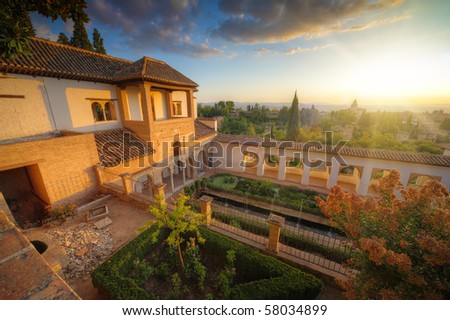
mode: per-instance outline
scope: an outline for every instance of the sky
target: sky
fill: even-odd
[[[87,10],[90,20],[86,27],[91,37],[93,28],[100,30],[108,54],[134,61],[146,56],[165,61],[200,85],[196,96],[199,102],[214,102],[222,100],[255,103],[290,103],[296,89],[302,104],[349,105],[356,98],[360,105],[387,106],[400,105],[404,106],[437,105],[450,106],[450,0],[272,0],[268,1],[254,0],[145,0],[87,0]],[[33,13],[32,20],[39,37],[55,40],[60,31],[71,37],[73,25],[71,21],[53,21]]]

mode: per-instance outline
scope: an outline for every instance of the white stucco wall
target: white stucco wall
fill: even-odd
[[[57,130],[69,130],[83,132],[120,128],[121,124],[119,114],[116,90],[114,85],[82,81],[51,78],[44,77],[43,79],[48,95],[49,104],[54,116]],[[86,98],[111,99],[115,108],[116,120],[101,122],[95,122],[92,113],[91,104],[96,100],[88,100]],[[105,103],[105,100],[100,100],[101,105]]]
[[[0,119],[0,140],[29,136],[57,130],[68,130],[82,132],[87,132],[117,128],[121,128],[116,90],[115,86],[111,85],[91,82],[41,77],[35,77],[23,75],[9,74],[0,78],[0,95],[23,95],[25,98],[1,98]],[[91,105],[95,100],[87,100],[93,98],[99,99],[100,104],[104,105],[106,101],[110,100],[115,109],[116,120],[95,122],[92,112]]]
[[[23,94],[24,98],[8,98],[6,97],[0,98],[0,140],[9,139],[46,133],[54,130],[43,80],[39,77],[35,78],[34,77],[10,74],[0,76],[0,95],[12,95],[19,96]]]
[[[440,177],[440,182],[450,189],[450,168],[448,167],[430,165],[389,160],[364,158],[348,156],[341,156],[347,165],[352,166],[362,167],[362,176],[360,190],[363,194],[367,194],[367,189],[369,185],[373,169],[394,170],[400,171],[400,178],[403,185],[407,186],[411,175],[425,175],[429,176]],[[240,172],[243,170],[240,165],[242,158],[241,150],[238,144],[232,144],[216,142],[212,143],[220,150],[216,156],[221,163],[220,168]],[[310,161],[318,160],[327,161],[329,165],[332,161],[331,155],[327,158],[325,153],[317,152],[310,152],[308,155]],[[298,154],[300,152],[287,149],[281,150],[275,148],[271,148],[271,154],[277,156],[283,155],[289,158],[294,158],[294,153]],[[267,155],[267,150],[261,147],[248,146],[245,151],[254,152],[260,155]],[[311,170],[311,177],[318,175],[321,171]],[[306,159],[307,155],[301,152],[301,158]],[[323,172],[324,177],[328,176],[327,172]]]

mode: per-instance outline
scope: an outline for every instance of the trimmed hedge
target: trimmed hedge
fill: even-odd
[[[227,250],[234,250],[236,255],[235,265],[237,272],[236,279],[238,283],[232,288],[230,296],[231,299],[262,299],[266,300],[295,299],[313,299],[320,293],[323,283],[315,277],[276,259],[276,258],[263,254],[252,248],[220,235],[207,229],[202,228],[201,233],[207,239],[203,247],[209,254],[213,254],[222,257],[226,256]],[[239,283],[245,280],[247,282]]]
[[[160,240],[153,244],[151,234],[155,231],[154,226],[141,234],[119,250],[116,253],[94,270],[91,276],[94,286],[103,294],[112,299],[136,300],[153,299],[157,299],[157,297],[147,292],[143,289],[132,279],[127,276],[128,270],[131,270],[134,259],[143,259],[154,249],[158,246],[160,242],[169,234],[163,229],[158,238]]]
[[[274,258],[263,254],[252,248],[220,235],[205,228],[201,228],[201,234],[207,240],[201,247],[210,255],[215,256],[219,259],[225,259],[228,250],[234,250],[236,254],[235,266],[237,270],[236,283],[231,290],[230,299],[313,299],[320,293],[323,283],[312,275],[305,273]],[[158,242],[153,243],[150,235],[154,229],[149,229],[122,248],[95,270],[92,274],[93,284],[100,292],[112,299],[157,299],[158,297],[147,292],[139,286],[134,280],[127,276],[128,272],[132,267],[134,259],[143,259],[153,250],[157,247],[167,234],[166,232],[161,232]]]

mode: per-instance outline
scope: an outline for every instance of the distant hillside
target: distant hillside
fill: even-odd
[[[361,103],[358,107],[364,108],[370,112],[382,111],[395,112],[399,112],[406,111],[422,113],[427,111],[431,112],[434,110],[444,110],[445,113],[450,113],[450,104],[438,105],[419,105],[413,106],[397,105],[387,106],[369,105],[365,105]],[[317,103],[313,105],[320,111],[328,112],[343,109],[348,109],[351,105],[337,105]],[[258,102],[259,105],[264,105],[270,108],[280,109],[284,106],[290,106],[291,102],[272,103],[268,102]],[[235,107],[245,110],[248,105],[254,105],[256,102],[235,102]],[[217,102],[198,102],[203,106],[209,105],[212,106]],[[311,107],[312,103],[301,103],[300,106],[302,109],[303,107],[307,108]]]

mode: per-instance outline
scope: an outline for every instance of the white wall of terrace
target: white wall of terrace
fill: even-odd
[[[378,159],[344,155],[339,158],[332,155],[317,151],[311,151],[307,153],[291,149],[270,148],[259,146],[246,146],[242,149],[235,143],[224,143],[215,141],[214,143],[221,146],[225,151],[221,156],[230,157],[221,159],[219,168],[237,172],[243,172],[260,176],[264,176],[265,166],[265,159],[270,155],[274,156],[279,160],[275,170],[276,175],[270,175],[280,181],[286,180],[286,174],[293,170],[286,163],[292,159],[301,159],[303,167],[296,170],[300,173],[296,175],[289,174],[291,183],[293,177],[298,177],[298,184],[304,186],[317,186],[317,181],[321,181],[321,187],[329,190],[335,185],[341,185],[346,191],[353,191],[361,195],[367,195],[370,191],[370,187],[373,182],[373,175],[376,170],[388,171],[395,170],[399,171],[402,184],[407,187],[412,177],[427,176],[438,180],[450,189],[450,167],[396,160]],[[256,170],[247,170],[242,164],[244,158],[243,151],[255,153],[259,157]],[[322,169],[312,168],[308,165],[315,161],[323,161]],[[349,173],[343,173],[342,168],[350,167]],[[274,166],[269,169],[274,171]]]

